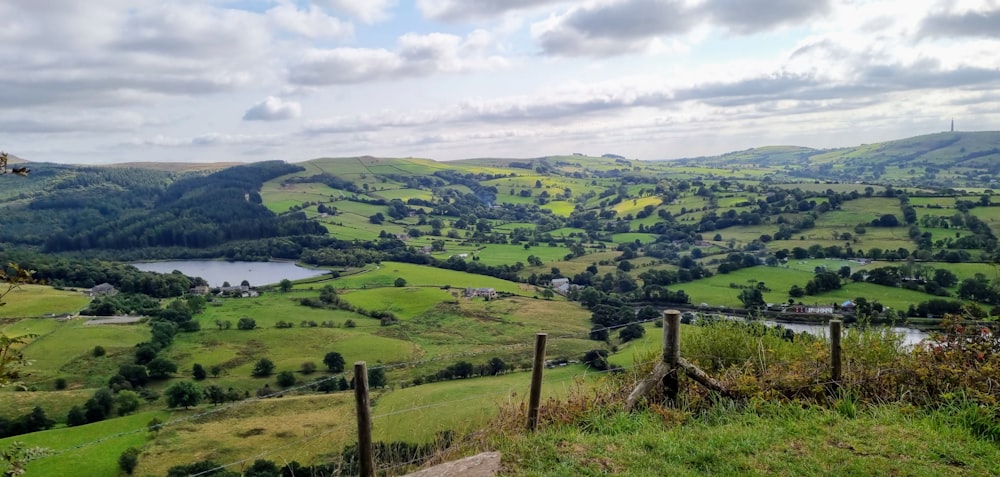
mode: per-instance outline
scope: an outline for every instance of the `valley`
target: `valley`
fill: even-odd
[[[116,475],[119,457],[130,447],[138,449],[137,475],[165,475],[171,467],[202,461],[248,464],[257,458],[313,464],[340,461],[353,436],[350,364],[361,360],[377,370],[374,393],[376,439],[423,444],[479,433],[526,399],[535,333],[548,333],[545,397],[571,400],[581,388],[603,389],[608,368],[587,360],[588,352],[602,351],[620,376],[635,378],[659,351],[657,320],[662,310],[678,306],[708,320],[716,313],[823,324],[836,316],[859,330],[883,324],[947,331],[949,315],[994,325],[1000,313],[1000,233],[999,132],[945,133],[835,150],[767,146],[713,157],[657,162],[577,155],[516,159],[321,158],[295,164],[273,161],[224,167],[83,167],[33,163],[28,178],[0,176],[0,259],[34,271],[32,279],[2,295],[0,333],[23,342],[9,346],[26,360],[0,394],[3,430],[40,407],[51,423],[0,440],[0,449],[17,441],[50,449],[27,465],[31,475]],[[281,271],[220,281],[183,270],[138,271],[127,262],[194,259],[238,262],[291,261],[310,268],[317,276],[285,276]],[[83,315],[143,315],[137,323],[88,326]],[[683,346],[698,350],[713,328],[685,324]],[[167,399],[180,383],[193,383],[200,392],[192,406]],[[115,293],[95,293],[106,282]],[[148,431],[152,419],[167,424]],[[784,351],[804,359],[807,351]]]

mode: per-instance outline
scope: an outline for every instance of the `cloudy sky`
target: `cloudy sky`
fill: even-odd
[[[0,12],[0,149],[31,160],[65,162],[304,160],[322,156],[368,155],[454,159],[472,157],[527,157],[578,152],[592,154],[615,153],[642,160],[715,154],[762,145],[847,146],[946,130],[953,117],[959,130],[1000,130],[1000,0],[170,0],[2,0]]]

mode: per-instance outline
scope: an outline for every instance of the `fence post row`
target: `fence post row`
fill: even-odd
[[[529,398],[528,427],[529,431],[534,431],[537,427],[539,415],[540,400],[542,381],[542,376],[545,358],[545,350],[547,337],[547,333],[536,333],[534,357],[533,362],[530,393]]]
[[[838,387],[840,383],[842,375],[842,349],[841,345],[842,325],[842,320],[830,320],[830,327],[831,361],[831,381],[834,388]]]
[[[361,477],[375,477],[375,468],[372,444],[372,420],[370,406],[369,387],[366,362],[360,361],[355,363],[354,368],[355,391],[358,431],[358,453],[360,473]]]
[[[681,313],[677,310],[668,310],[664,312],[663,321],[663,353],[662,360],[667,368],[667,372],[662,381],[667,398],[675,402],[679,392],[679,371],[680,349],[680,319]]]

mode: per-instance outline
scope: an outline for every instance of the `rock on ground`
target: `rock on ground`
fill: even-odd
[[[495,476],[499,473],[501,460],[499,452],[486,452],[459,460],[445,463],[404,476],[405,477],[491,477]]]

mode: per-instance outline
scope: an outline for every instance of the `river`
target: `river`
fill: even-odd
[[[234,286],[239,285],[243,280],[247,280],[251,286],[258,286],[277,283],[284,279],[295,280],[319,276],[329,272],[322,270],[316,270],[304,268],[290,262],[256,262],[201,260],[184,260],[178,261],[138,262],[130,264],[141,270],[162,273],[170,273],[177,270],[188,276],[204,278],[212,287],[222,286],[225,281]]]

